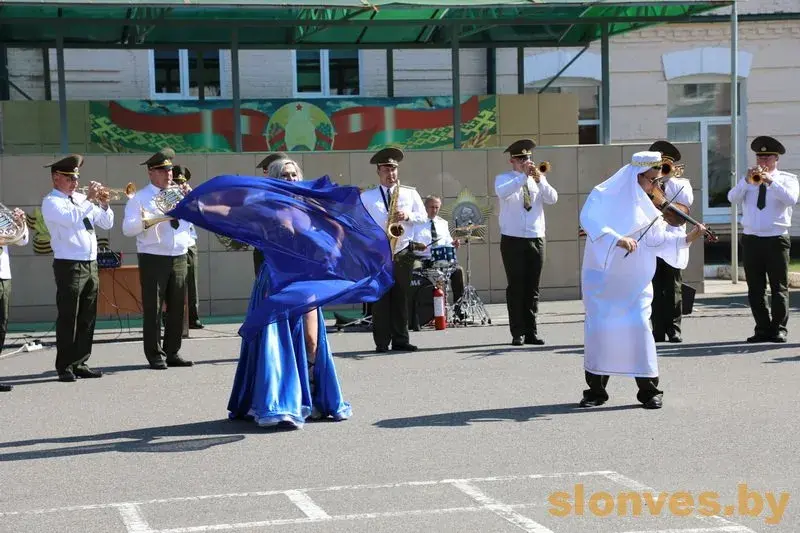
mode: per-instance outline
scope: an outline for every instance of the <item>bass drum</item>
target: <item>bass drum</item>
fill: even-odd
[[[415,330],[426,325],[434,319],[433,295],[434,285],[428,278],[416,270],[412,275],[408,297],[408,312],[409,322],[408,327]]]

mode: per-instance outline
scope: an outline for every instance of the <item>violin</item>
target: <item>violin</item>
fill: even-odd
[[[696,226],[701,224],[689,215],[689,207],[683,204],[672,202],[667,198],[664,192],[660,187],[656,186],[648,196],[656,207],[661,211],[666,222],[671,225],[677,227],[684,225],[687,222]],[[706,228],[705,235],[707,242],[718,242],[718,236],[710,229]]]

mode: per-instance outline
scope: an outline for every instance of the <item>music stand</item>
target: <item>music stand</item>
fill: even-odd
[[[481,325],[491,324],[491,319],[485,306],[476,290],[471,284],[471,242],[473,238],[482,238],[478,236],[472,236],[472,232],[477,229],[485,228],[485,226],[476,226],[471,224],[464,227],[454,229],[454,232],[459,233],[466,232],[465,241],[467,245],[467,256],[466,281],[463,295],[452,305],[452,323],[462,322],[465,326],[468,322],[477,323],[479,320]],[[454,311],[458,309],[464,318],[458,317]]]
[[[355,327],[359,326],[364,327],[371,332],[373,323],[372,319],[371,306],[373,304],[364,303],[362,306],[362,316],[355,319],[348,318],[336,312],[333,313],[336,321],[335,326],[339,332],[344,328],[349,327]]]

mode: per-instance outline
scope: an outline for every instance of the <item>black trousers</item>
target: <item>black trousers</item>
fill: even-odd
[[[519,337],[538,334],[536,316],[538,307],[542,269],[546,258],[546,244],[544,238],[521,238],[501,235],[500,249],[508,284],[506,294],[510,330],[512,337]]]
[[[598,375],[585,371],[585,379],[589,389],[583,391],[583,397],[587,400],[593,400],[606,401],[610,398],[606,390],[609,379],[609,375]],[[638,387],[637,400],[644,404],[654,397],[659,395],[663,395],[663,391],[658,389],[659,377],[636,377],[635,379]]]
[[[85,364],[91,355],[96,319],[99,279],[96,261],[79,261],[56,259],[52,262],[57,291],[56,298],[57,309],[56,334],[57,352],[55,366],[56,372],[61,373]]]
[[[145,356],[150,363],[156,363],[177,357],[181,347],[184,316],[184,300],[186,296],[187,255],[173,256],[165,256],[139,253],[138,258],[143,314],[143,340]],[[165,303],[169,312],[166,320],[162,346],[161,339],[161,314]]]
[[[7,331],[9,311],[11,291],[11,279],[0,279],[0,353],[4,348]]]
[[[652,281],[653,289],[653,299],[651,307],[652,311],[651,318],[654,338],[657,342],[664,341],[666,336],[681,335],[682,303],[682,271],[671,266],[662,259],[657,257],[656,271]]]
[[[191,324],[199,322],[198,276],[198,266],[199,256],[197,246],[188,247],[187,256],[187,272],[186,283],[188,295],[188,301],[189,323]]]
[[[258,275],[264,260],[264,257],[262,251],[258,249],[253,249],[253,257],[254,271],[256,278]]]
[[[413,255],[405,249],[395,254],[393,261],[394,265],[394,277],[395,281],[391,289],[380,299],[372,304],[373,336],[376,347],[388,348],[390,343],[394,345],[409,343],[408,316],[408,294],[414,261]]]
[[[788,275],[791,241],[788,235],[772,237],[759,237],[746,234],[742,236],[743,260],[748,291],[748,300],[755,322],[755,334],[769,336],[787,332],[789,305]],[[771,305],[768,311],[765,292],[768,278],[771,294]]]

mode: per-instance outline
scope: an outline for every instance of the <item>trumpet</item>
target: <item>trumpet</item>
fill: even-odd
[[[98,193],[98,197],[97,200],[106,202],[114,200],[119,200],[124,197],[131,198],[136,192],[136,186],[131,182],[129,182],[124,189],[114,189],[103,186]],[[88,195],[90,186],[84,186],[76,189],[76,192],[86,195]]]
[[[542,161],[537,165],[532,162],[529,168],[529,176],[534,177],[537,175],[545,174],[549,172],[552,168],[550,163],[546,161]]]
[[[756,167],[749,169],[747,181],[752,184],[759,185],[763,180],[767,170],[760,166],[756,166]]]
[[[171,186],[160,191],[153,200],[156,206],[163,215],[176,207],[177,205],[185,196],[181,187],[175,186]],[[174,217],[168,216],[145,217],[143,207],[142,210],[142,220],[144,229],[146,230],[157,224],[162,222],[174,220]]]

